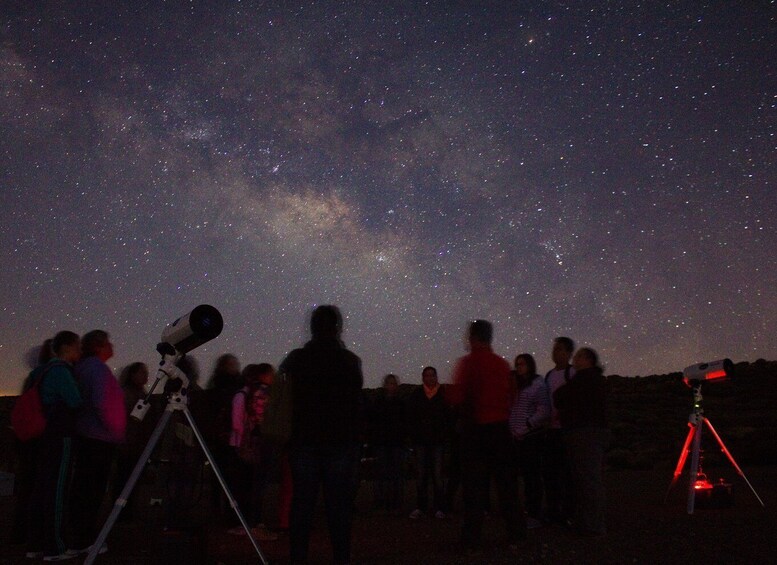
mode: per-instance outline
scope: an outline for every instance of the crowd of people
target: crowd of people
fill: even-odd
[[[535,359],[528,353],[519,354],[511,365],[491,349],[493,326],[483,319],[471,322],[468,329],[468,353],[457,361],[450,385],[441,385],[435,367],[423,367],[418,385],[403,394],[397,375],[387,374],[377,395],[364,394],[361,361],[341,341],[342,317],[336,306],[316,307],[310,319],[311,338],[304,346],[289,353],[276,369],[268,363],[241,365],[237,357],[228,353],[218,358],[203,396],[212,421],[205,426],[208,447],[249,527],[239,522],[214,475],[210,503],[225,518],[228,533],[270,542],[288,534],[291,563],[306,563],[318,494],[322,491],[334,563],[349,563],[355,499],[367,460],[373,463],[369,473],[375,510],[415,520],[427,518],[442,520],[457,510],[457,492],[461,490],[461,551],[479,553],[484,517],[493,512],[503,519],[506,545],[515,552],[531,528],[562,526],[588,537],[606,534],[605,499],[602,470],[609,437],[607,418],[607,384],[594,349],[576,347],[569,337],[555,338],[552,349],[553,370],[539,376]],[[97,329],[82,336],[65,330],[43,344],[39,364],[24,383],[25,390],[37,383],[48,424],[42,438],[18,443],[19,469],[13,541],[26,544],[27,557],[59,562],[89,552],[102,524],[100,511],[107,491],[116,500],[150,437],[148,424],[129,417],[134,406],[145,396],[149,369],[140,361],[126,366],[117,380],[106,363],[114,354],[108,333]],[[270,419],[285,417],[278,404],[283,396],[289,397],[288,438],[270,434]],[[196,364],[186,355],[177,364],[197,389]],[[266,487],[275,478],[279,483],[277,504],[265,505]],[[415,478],[415,500],[409,505],[404,499],[407,478]],[[167,519],[172,528],[178,519],[173,495]],[[122,512],[131,518],[136,505],[130,496]],[[186,493],[186,472],[180,471],[178,491]],[[492,485],[496,492],[497,511],[490,506]],[[277,515],[267,516],[269,507],[277,508]],[[184,457],[184,466],[195,464]]]
[[[127,419],[124,391],[106,363],[113,355],[113,346],[107,333],[102,330],[93,330],[80,337],[71,331],[63,331],[44,343],[40,352],[39,363],[26,380],[24,389],[37,385],[46,421],[46,427],[41,437],[19,444],[20,482],[12,534],[15,540],[27,544],[27,558],[41,558],[45,561],[62,561],[88,552],[97,535],[99,515],[119,446],[126,444]]]

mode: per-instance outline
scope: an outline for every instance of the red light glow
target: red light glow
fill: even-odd
[[[712,489],[713,487],[712,483],[711,483],[706,479],[700,479],[695,482],[694,487],[697,490],[701,490]]]

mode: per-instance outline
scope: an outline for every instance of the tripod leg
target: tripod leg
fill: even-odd
[[[738,465],[718,434],[708,419],[704,417],[704,423],[706,423],[719,445],[722,451],[727,457],[737,472],[744,480],[763,508],[765,505],[753,487],[750,483],[742,470]]]
[[[223,490],[250,540],[263,565],[269,565],[256,540],[252,533],[248,524],[239,508],[238,504],[228,487],[222,475],[195,422],[188,408],[184,406],[183,411],[198,441],[198,442],[210,464],[212,470],[215,474]]]
[[[670,493],[676,484],[681,474],[687,459],[690,444],[695,434],[695,425],[689,422],[689,431],[688,433],[674,472],[672,480],[665,496],[664,503],[666,504]]]
[[[703,426],[701,421],[695,425],[689,482],[689,489],[687,507],[687,514],[693,514],[695,502],[695,486],[697,481],[700,455],[700,450]]]
[[[112,528],[121,510],[125,507],[129,497],[133,490],[145,466],[161,436],[172,414],[172,410],[168,408],[164,412],[144,449],[120,495],[116,501],[111,512],[97,538],[92,546],[86,559],[83,565],[90,565],[93,563]]]

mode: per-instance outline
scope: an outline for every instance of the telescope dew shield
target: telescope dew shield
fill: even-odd
[[[174,321],[162,333],[161,341],[172,345],[179,353],[184,354],[213,339],[219,335],[223,328],[223,319],[220,313],[215,307],[208,305],[199,305],[188,314]]]
[[[683,380],[687,383],[693,381],[697,382],[722,379],[730,376],[734,367],[733,362],[727,358],[706,363],[702,363],[688,367],[683,372]]]

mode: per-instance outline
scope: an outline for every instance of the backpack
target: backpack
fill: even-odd
[[[47,421],[43,409],[40,393],[40,387],[45,376],[52,367],[66,365],[62,363],[51,363],[43,367],[39,375],[35,376],[30,387],[18,398],[11,411],[10,416],[11,426],[16,436],[20,441],[25,442],[42,436],[45,430]]]

